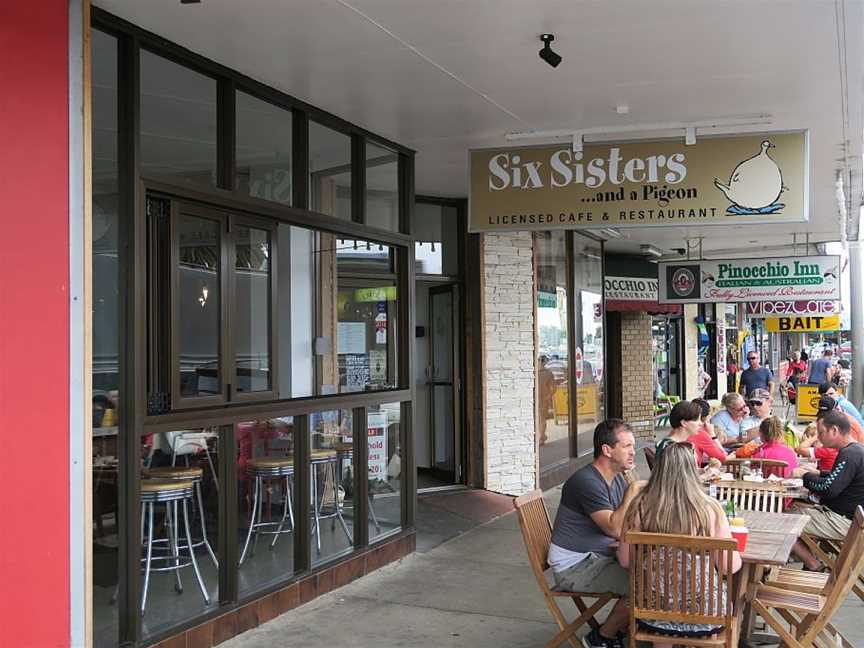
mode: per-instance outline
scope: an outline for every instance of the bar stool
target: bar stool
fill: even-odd
[[[353,542],[353,538],[342,515],[338,500],[338,488],[337,467],[339,460],[337,451],[328,449],[312,450],[311,457],[311,482],[314,523],[312,530],[316,537],[317,553],[321,553],[320,519],[334,518],[338,520],[349,542]],[[328,475],[332,475],[334,487],[334,507],[332,513],[322,514],[323,504],[323,493],[319,502],[318,493],[318,482],[319,470],[323,471],[322,475],[325,482]]]
[[[146,531],[146,557],[142,560],[144,564],[144,579],[141,597],[140,612],[144,615],[151,571],[174,571],[176,580],[175,589],[178,593],[184,592],[179,570],[191,564],[206,605],[210,605],[210,599],[196,561],[190,529],[187,502],[193,498],[194,484],[191,480],[142,480],[140,487],[142,515],[147,521],[142,526],[142,541]],[[154,511],[157,504],[165,504],[167,538],[154,538]],[[178,504],[182,504],[183,520],[186,539],[185,547],[189,552],[189,562],[181,562],[178,544],[179,521],[178,512]],[[153,556],[154,542],[168,541],[170,556]],[[163,560],[170,563],[164,567],[152,567],[153,560]]]
[[[293,457],[288,457],[262,457],[249,460],[246,467],[247,475],[254,479],[254,492],[252,504],[252,515],[248,532],[239,562],[241,566],[247,553],[253,533],[255,533],[255,542],[252,546],[252,555],[260,533],[274,536],[269,548],[273,549],[280,535],[284,533],[291,533],[294,528],[294,520],[291,499],[291,482],[294,473]],[[264,481],[275,478],[284,479],[283,515],[279,521],[263,522]],[[291,529],[283,530],[286,519],[290,521]],[[270,526],[276,526],[275,531],[259,530]]]
[[[145,478],[164,480],[192,481],[194,485],[194,492],[197,502],[200,523],[202,531],[202,539],[194,543],[193,547],[205,546],[214,565],[218,568],[218,560],[207,536],[204,505],[201,490],[203,478],[203,469],[199,467],[170,466],[166,467],[145,468],[142,473]]]

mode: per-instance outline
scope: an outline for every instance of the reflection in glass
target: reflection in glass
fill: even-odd
[[[271,386],[270,333],[271,239],[269,231],[240,225],[234,228],[235,246],[235,289],[233,333],[235,348],[235,384],[238,392],[269,391]]]
[[[310,414],[311,482],[312,535],[312,565],[316,564],[350,551],[353,547],[354,508],[353,504],[354,486],[354,473],[352,443],[352,418],[350,410],[334,410]]]
[[[392,283],[376,282],[363,282],[339,287],[337,298],[338,321],[336,345],[339,393],[392,388],[396,387],[396,364],[393,356],[396,346],[394,338],[397,329],[396,316],[396,285]]]
[[[218,607],[218,521],[220,476],[217,471],[217,431],[198,428],[142,436],[142,455],[145,464],[140,485],[141,493],[142,532],[140,552],[142,571],[141,597],[137,603],[142,611],[142,635],[146,638]]]
[[[566,264],[566,243],[565,232],[541,232],[535,236],[535,257],[537,296],[536,316],[538,329],[538,360],[537,365],[539,442],[540,467],[542,473],[568,461],[570,456],[569,427],[568,354],[568,336]]]
[[[401,527],[401,437],[400,433],[401,407],[399,402],[371,406],[367,411],[368,447],[368,464],[367,468],[369,497],[369,537],[372,541]]]
[[[266,585],[284,579],[293,573],[295,516],[294,487],[294,421],[291,416],[266,420],[249,421],[237,425],[237,467],[240,529],[238,534],[239,586],[241,594],[249,593]]]
[[[220,318],[220,268],[220,223],[214,220],[183,214],[178,218],[179,258],[177,309],[179,324],[179,352],[181,395],[187,397],[221,394],[221,378],[219,360]]]
[[[458,250],[458,212],[456,207],[418,201],[415,203],[413,231],[415,242],[415,270],[417,274],[441,274],[453,277],[459,275]]]
[[[169,176],[198,184],[216,186],[217,84],[215,80],[142,49],[140,57],[140,140],[142,173],[152,175]]]
[[[117,43],[116,38],[94,29],[92,33],[92,149],[93,153],[92,176],[93,221],[92,226],[92,308],[93,470],[92,474],[93,538],[92,552],[93,636],[95,646],[116,646],[119,636],[117,605],[111,602],[118,580],[118,491],[119,463],[117,415],[120,398],[118,387],[119,276],[118,251],[117,92]]]
[[[605,395],[603,378],[604,364],[603,318],[602,285],[602,250],[600,244],[579,235],[574,235],[574,259],[575,327],[574,335],[577,347],[575,359],[577,378],[577,403],[578,453],[583,454],[593,450],[593,429],[605,416]]]
[[[237,157],[236,188],[242,194],[287,205],[292,203],[292,117],[291,112],[238,91],[236,95],[237,129]]]
[[[367,141],[366,147],[366,225],[397,232],[399,230],[398,156],[395,152]]]
[[[350,136],[310,121],[309,126],[309,185],[310,208],[315,211],[345,220],[351,220],[351,140]]]

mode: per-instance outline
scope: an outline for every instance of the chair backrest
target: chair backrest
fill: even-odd
[[[645,456],[646,460],[649,470],[653,470],[654,465],[656,457],[656,451],[654,447],[647,446],[643,449]]]
[[[753,511],[779,513],[783,511],[785,495],[785,487],[779,484],[739,482],[732,483],[720,481],[717,485],[717,499],[721,501],[727,501],[731,499],[737,509]]]
[[[826,601],[817,621],[812,624],[801,641],[802,645],[808,645],[815,639],[845,601],[864,569],[864,509],[858,506],[846,537],[843,542],[841,551],[836,561],[825,590]]]
[[[781,478],[785,476],[788,465],[787,461],[772,459],[753,459],[751,462],[752,469],[758,472],[761,468],[762,475],[766,478],[773,475]]]
[[[737,545],[736,540],[679,535],[646,533],[630,531],[624,538],[630,545],[630,594],[631,618],[635,621],[641,619],[660,620],[681,623],[694,623],[725,626],[726,632],[731,632],[733,616],[733,555]]]
[[[543,493],[539,489],[515,499],[514,503],[523,537],[532,569],[541,584],[541,589],[549,589],[544,573],[548,568],[547,560],[552,534],[552,525],[543,498]]]

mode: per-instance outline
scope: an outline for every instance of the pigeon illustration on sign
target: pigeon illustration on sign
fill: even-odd
[[[727,209],[727,213],[738,215],[773,214],[783,209],[786,205],[777,201],[784,189],[781,170],[767,152],[775,146],[766,140],[761,143],[761,151],[756,155],[738,164],[732,172],[728,185],[715,178],[714,184],[725,196],[733,204]]]

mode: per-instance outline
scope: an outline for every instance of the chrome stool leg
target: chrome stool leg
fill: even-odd
[[[319,503],[317,493],[317,464],[313,464],[311,468],[312,493],[313,511],[314,515],[313,532],[316,537],[316,542],[317,552],[320,556],[321,550],[320,519]]]
[[[152,561],[153,532],[154,520],[154,503],[144,503],[144,507],[149,506],[149,510],[148,523],[146,565],[140,605],[140,612],[143,617],[146,607],[146,600],[148,591],[150,574]]]
[[[174,565],[175,582],[175,590],[178,594],[182,594],[183,590],[182,581],[180,575],[180,557],[179,553],[177,532],[179,527],[179,520],[177,517],[177,501],[168,501],[166,504],[166,528],[168,539],[171,561]]]
[[[285,491],[283,494],[283,514],[275,532],[273,539],[270,545],[270,549],[274,548],[279,537],[283,530],[286,519],[288,519],[290,512],[291,529],[293,530],[294,526],[293,517],[293,513],[291,510],[291,493],[289,485],[289,477],[286,473],[285,478]]]
[[[202,577],[200,573],[192,544],[187,504],[185,497],[182,504],[185,532],[192,565],[203,597],[206,605],[210,605],[210,598],[206,590]],[[176,501],[175,503],[175,516],[176,514]],[[179,569],[176,571],[179,573]]]
[[[238,564],[242,565],[246,555],[255,526],[256,517],[259,492],[261,485],[261,480],[259,476],[255,476],[255,482],[253,499],[252,504],[252,513],[249,528],[243,550]]]
[[[213,549],[208,539],[206,525],[203,501],[201,490],[201,481],[196,481],[194,486],[199,510],[199,515],[202,533],[202,539],[214,565],[218,568],[218,561]]]
[[[373,523],[377,532],[381,533],[381,527],[376,515],[374,508],[373,497],[372,493],[368,493],[368,497],[369,511],[372,518]]]
[[[327,469],[332,471],[334,486],[334,502],[335,518],[337,518],[345,534],[349,544],[353,543],[353,538],[348,528],[341,511],[341,507],[339,503],[338,490],[339,487],[336,474],[336,461],[328,464]]]

